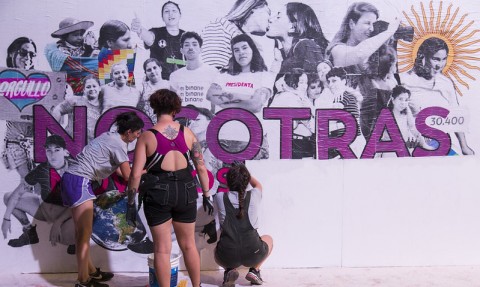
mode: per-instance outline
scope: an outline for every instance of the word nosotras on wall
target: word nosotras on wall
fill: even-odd
[[[333,3],[338,1],[315,1],[272,3],[260,0],[251,0],[239,5],[225,1],[225,12],[212,16],[211,8],[184,1],[166,4],[170,15],[163,13],[162,7],[143,7],[142,11],[161,11],[152,25],[147,16],[118,9],[118,20],[103,19],[101,13],[92,16],[88,8],[73,17],[53,17],[58,20],[45,35],[24,32],[5,40],[6,66],[0,69],[0,118],[6,122],[4,162],[7,168],[17,170],[22,178],[31,179],[28,175],[41,165],[52,168],[44,148],[53,134],[64,139],[58,145],[66,150],[65,162],[76,156],[90,140],[111,129],[116,115],[125,111],[135,110],[146,123],[145,129],[150,129],[157,119],[148,102],[151,94],[160,89],[174,89],[182,100],[183,109],[175,118],[195,133],[203,148],[204,157],[212,179],[211,184],[215,192],[225,192],[225,173],[234,161],[280,159],[313,159],[322,160],[394,157],[420,157],[474,154],[468,135],[470,120],[464,100],[472,95],[471,87],[478,72],[476,23],[461,8],[461,4],[439,1],[419,1],[408,7],[393,7],[384,1]],[[126,183],[118,178],[111,178],[99,185],[98,193],[116,190],[123,192]],[[120,247],[103,246],[115,250],[127,249],[124,235]],[[140,241],[144,235],[144,229],[131,240]],[[54,190],[56,186],[50,182],[42,188]],[[23,242],[13,241],[8,244],[17,248]],[[98,234],[97,242],[106,242]]]

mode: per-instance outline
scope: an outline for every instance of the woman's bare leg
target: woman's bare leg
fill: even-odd
[[[273,247],[273,238],[269,235],[262,235],[261,237],[262,241],[264,241],[268,246],[268,253],[264,260],[255,266],[252,266],[257,270],[259,270],[261,266],[270,255],[272,251]]]
[[[171,245],[171,229],[172,221],[171,219],[166,222],[159,225],[149,227],[151,231],[153,237],[154,249],[154,264],[156,277],[160,287],[170,287],[171,269],[170,261]]]
[[[78,280],[81,282],[86,282],[89,278],[89,274],[96,270],[91,262],[89,248],[90,250],[90,239],[92,234],[93,216],[93,200],[89,200],[73,208],[72,209],[72,217],[74,221],[75,226],[76,246],[76,253],[78,269]]]
[[[189,223],[173,222],[173,226],[177,237],[178,243],[182,252],[184,257],[184,261],[190,278],[192,282],[192,286],[196,287],[200,286],[200,258],[196,247],[194,234],[195,228],[195,223]]]

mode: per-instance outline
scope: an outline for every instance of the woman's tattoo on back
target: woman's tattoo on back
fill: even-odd
[[[168,138],[171,139],[177,138],[175,137],[178,135],[178,131],[174,129],[174,128],[169,125],[169,126],[166,127],[162,133]]]

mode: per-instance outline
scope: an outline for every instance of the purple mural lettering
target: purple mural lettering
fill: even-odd
[[[75,107],[73,114],[74,119],[73,136],[70,136],[60,124],[52,116],[42,105],[35,105],[33,114],[34,118],[34,131],[35,136],[34,147],[34,162],[45,162],[46,158],[44,150],[44,145],[48,135],[47,132],[59,135],[65,139],[68,150],[72,156],[76,156],[83,148],[87,142],[87,108],[84,106]],[[152,122],[146,114],[139,110],[131,107],[119,107],[110,109],[101,116],[97,122],[95,133],[96,137],[109,130],[113,124],[117,115],[123,112],[130,111],[135,111],[140,118],[144,121],[146,130],[153,126]],[[133,155],[134,154],[130,152],[129,156],[132,161]]]
[[[227,192],[228,190],[226,178],[226,173],[228,172],[229,168],[227,167],[223,167],[219,169],[216,174],[216,178],[220,184],[220,185],[218,188],[217,192]]]
[[[220,160],[226,163],[231,163],[236,160],[240,161],[253,159],[258,152],[259,152],[262,145],[263,137],[263,130],[261,124],[255,115],[246,110],[233,108],[225,109],[217,113],[210,123],[207,130],[207,143],[213,155]],[[223,148],[220,143],[219,134],[221,127],[229,121],[239,121],[245,125],[248,129],[250,134],[250,139],[245,148],[240,151],[230,151]],[[226,142],[229,140],[223,140]]]
[[[374,157],[376,153],[385,152],[395,152],[398,157],[408,157],[410,155],[403,139],[399,128],[392,113],[388,108],[383,108],[380,114],[371,135],[361,156],[362,159]],[[388,141],[384,138],[388,136]]]
[[[74,111],[74,117],[75,117],[73,130],[74,130],[73,137],[70,136],[65,130],[51,115],[42,105],[35,105],[33,108],[34,130],[34,162],[45,162],[47,159],[44,151],[44,147],[47,136],[47,132],[61,136],[65,140],[67,148],[72,156],[76,156],[83,148],[87,142],[87,128],[86,124],[87,116],[87,112],[85,107],[76,107]]]
[[[135,108],[124,106],[112,108],[103,113],[99,120],[98,120],[95,132],[95,137],[97,137],[103,133],[109,131],[115,121],[116,116],[121,113],[133,111],[137,113],[137,115],[145,122],[144,130],[150,129],[153,125],[151,120],[146,114],[139,110]]]
[[[311,113],[309,108],[265,108],[263,111],[263,115],[264,119],[275,119],[280,120],[280,124],[281,128],[280,133],[280,151],[281,149],[280,158],[283,159],[292,159],[292,148],[293,126],[293,121],[296,120],[306,119],[310,119]]]
[[[334,109],[320,109],[316,111],[317,127],[317,139],[318,159],[329,159],[329,149],[336,149],[340,156],[345,159],[355,159],[357,158],[349,145],[356,139],[358,127],[358,124],[355,118],[351,113],[344,110]],[[329,126],[331,122],[339,122],[344,125],[343,130],[338,136],[332,137],[331,138]]]
[[[446,133],[437,129],[430,127],[426,124],[427,117],[432,116],[439,116],[445,118],[448,116],[449,112],[447,109],[440,107],[428,107],[419,112],[415,120],[415,124],[418,130],[422,135],[426,137],[434,140],[438,143],[438,147],[434,150],[427,150],[420,147],[416,147],[412,154],[414,157],[437,156],[443,156],[448,155],[451,148],[451,140],[450,135]]]

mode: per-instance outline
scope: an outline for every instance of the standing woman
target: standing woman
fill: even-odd
[[[180,50],[181,46],[181,36],[185,31],[179,28],[179,22],[181,18],[181,11],[179,6],[176,2],[168,1],[162,5],[162,18],[165,24],[165,27],[158,27],[147,30],[143,28],[140,21],[137,17],[132,20],[132,30],[138,34],[139,38],[143,40],[146,49],[150,49],[150,58],[156,58],[162,65],[162,78],[168,81],[171,73],[185,65],[182,54]]]
[[[128,186],[128,202],[127,219],[130,225],[136,225],[135,193],[138,189],[142,173],[145,168],[148,174],[154,175],[159,178],[154,187],[147,190],[142,190],[145,215],[153,236],[154,248],[154,263],[157,279],[161,287],[170,286],[170,256],[172,244],[171,229],[173,225],[177,240],[185,260],[185,264],[194,287],[200,286],[200,259],[196,248],[194,236],[198,196],[197,189],[190,164],[192,160],[197,172],[203,193],[203,201],[204,209],[208,209],[209,214],[213,214],[213,203],[209,191],[209,182],[207,170],[202,156],[202,147],[191,130],[174,121],[174,117],[181,110],[181,101],[176,93],[167,89],[161,89],[151,95],[149,101],[157,117],[157,123],[138,139],[135,149],[135,157]]]
[[[226,176],[229,191],[225,193],[218,193],[215,198],[215,202],[218,207],[218,211],[221,228],[221,235],[215,250],[215,260],[221,267],[225,268],[224,275],[223,287],[234,287],[239,274],[236,268],[243,266],[250,267],[245,278],[254,285],[260,285],[264,283],[260,273],[260,267],[271,253],[273,246],[273,238],[269,235],[258,236],[258,223],[259,207],[262,197],[262,186],[260,182],[250,174],[247,168],[242,164],[236,164],[229,169]],[[247,190],[249,183],[253,189]]]
[[[137,108],[145,112],[149,116],[153,123],[155,123],[157,118],[153,110],[148,103],[149,98],[152,93],[160,89],[169,89],[170,85],[169,81],[162,79],[161,74],[162,71],[161,64],[157,59],[153,58],[149,58],[144,62],[143,67],[145,74],[145,78],[143,84],[143,88]]]
[[[89,286],[98,287],[108,287],[108,285],[98,281],[108,281],[113,277],[113,273],[101,271],[93,265],[90,255],[90,238],[92,234],[93,214],[93,201],[96,197],[91,186],[92,181],[100,181],[106,178],[116,171],[120,175],[127,181],[131,173],[127,151],[128,145],[140,136],[144,123],[134,112],[128,112],[117,115],[115,122],[118,128],[117,132],[107,132],[92,140],[77,156],[62,177],[62,198],[64,205],[71,208],[75,226],[77,264],[78,268],[78,283],[74,286],[79,287]]]

